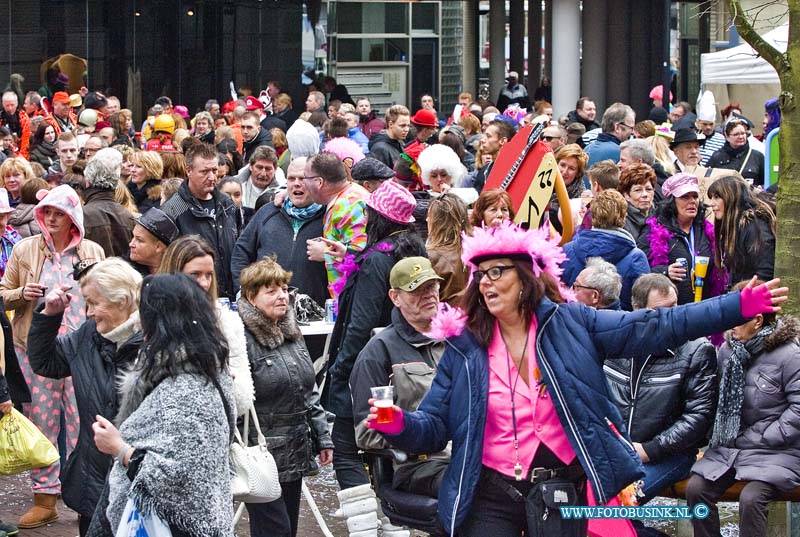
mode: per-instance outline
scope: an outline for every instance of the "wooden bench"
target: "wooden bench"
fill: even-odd
[[[769,513],[768,525],[769,535],[785,537],[796,537],[800,534],[800,530],[795,520],[798,515],[798,505],[792,506],[791,502],[800,502],[800,487],[783,494],[774,500],[775,504],[770,508]],[[659,496],[685,501],[688,479],[678,482],[660,492]],[[720,502],[738,502],[742,490],[747,483],[743,481],[736,481],[721,497]],[[675,537],[690,537],[692,533],[690,522],[686,520],[676,521],[676,530]]]
[[[659,496],[677,499],[685,499],[685,496],[688,479],[678,482],[660,492]],[[738,502],[741,491],[747,483],[743,481],[737,481],[725,492],[720,501],[725,502]],[[800,487],[783,494],[774,500],[775,501],[800,502]]]

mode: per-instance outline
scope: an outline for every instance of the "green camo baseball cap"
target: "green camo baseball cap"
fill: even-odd
[[[391,270],[390,275],[390,284],[393,289],[411,292],[418,288],[422,284],[433,279],[442,280],[433,269],[431,265],[430,260],[424,257],[409,257],[401,260],[396,263]]]

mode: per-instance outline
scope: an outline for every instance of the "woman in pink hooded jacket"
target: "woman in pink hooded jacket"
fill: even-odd
[[[66,426],[67,454],[74,448],[78,435],[78,417],[71,378],[55,380],[39,376],[33,373],[27,354],[27,337],[34,309],[44,302],[45,292],[57,285],[73,286],[73,300],[64,313],[64,320],[58,334],[62,335],[79,327],[85,320],[84,302],[73,274],[80,272],[81,261],[97,262],[105,257],[102,248],[95,243],[84,239],[83,216],[81,203],[77,193],[70,186],[62,185],[49,191],[41,190],[37,195],[39,202],[35,209],[35,219],[42,232],[22,240],[13,249],[0,285],[0,296],[6,309],[15,311],[13,322],[14,344],[22,371],[32,395],[28,416],[53,444],[57,443],[63,415]],[[56,502],[61,491],[60,462],[56,461],[53,465],[31,471],[34,505],[19,521],[19,528],[35,528],[51,522],[58,518]]]

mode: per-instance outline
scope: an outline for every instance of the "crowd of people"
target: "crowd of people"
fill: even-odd
[[[379,524],[375,501],[360,501],[371,480],[361,452],[393,446],[408,451],[408,459],[394,463],[393,488],[437,499],[442,531],[452,535],[624,535],[634,527],[562,519],[542,498],[543,485],[554,487],[573,505],[613,503],[630,486],[641,505],[688,476],[688,504],[708,503],[712,516],[693,520],[696,535],[718,535],[716,502],[735,479],[745,480],[740,524],[745,535],[764,535],[768,501],[800,484],[796,459],[800,449],[796,320],[777,314],[788,291],[774,279],[776,217],[773,188],[763,190],[763,156],[751,135],[752,123],[731,103],[718,125],[704,94],[695,113],[687,102],[653,110],[639,123],[631,106],[614,102],[601,113],[587,96],[560,119],[544,99],[533,103],[513,72],[495,105],[462,92],[453,115],[437,112],[433,97],[425,94],[414,111],[397,103],[378,116],[367,96],[354,97],[330,79],[309,90],[301,113],[274,80],[263,94],[222,103],[211,98],[194,116],[167,96],[156,99],[140,128],[117,98],[96,91],[74,96],[58,91],[46,102],[37,94],[3,93],[3,127],[11,138],[0,166],[0,287],[4,377],[0,376],[0,411],[22,409],[67,459],[31,472],[33,505],[17,526],[34,529],[58,519],[57,497],[78,513],[80,536],[114,536],[129,505],[160,518],[176,537],[233,534],[228,445],[251,407],[278,466],[282,497],[271,503],[248,503],[251,536],[296,536],[303,477],[332,462],[351,535],[369,535]],[[541,142],[553,153],[571,203],[563,207],[553,196],[539,230],[514,226],[515,203],[505,190],[484,188],[499,153],[521,127],[545,123]],[[321,391],[313,364],[323,352],[318,341],[304,340],[299,325],[331,307],[336,311]],[[394,415],[388,424],[377,420],[370,387],[394,386]],[[565,230],[562,215],[570,211],[575,230]],[[559,232],[574,236],[560,248]],[[1,537],[17,530],[0,523]]]

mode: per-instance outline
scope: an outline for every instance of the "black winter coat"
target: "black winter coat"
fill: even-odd
[[[252,263],[269,255],[276,255],[278,263],[285,269],[293,273],[291,285],[298,288],[301,293],[309,295],[318,305],[323,305],[329,297],[327,286],[327,273],[323,262],[313,262],[308,260],[306,250],[306,240],[322,236],[325,208],[321,207],[311,219],[304,221],[296,234],[292,225],[291,219],[282,208],[277,207],[270,202],[259,210],[244,230],[235,245],[231,266],[234,289],[240,289],[239,277],[242,270]]]
[[[0,307],[0,325],[3,331],[4,345],[3,349],[5,361],[5,369],[0,370],[0,403],[10,400],[21,410],[21,403],[26,403],[31,402],[31,395],[28,387],[20,368],[14,347],[13,338],[12,327],[4,309]],[[0,299],[0,306],[2,306],[2,302]]]
[[[692,259],[695,254],[690,253],[689,242],[689,234],[683,232],[675,219],[665,220],[659,216],[658,224],[665,227],[672,235],[672,237],[668,242],[669,265],[673,263],[679,258],[684,258],[688,261],[687,275],[682,281],[672,281],[678,287],[678,305],[694,302],[694,292],[692,287],[691,274]],[[705,226],[701,210],[693,223],[696,255],[709,257],[711,266],[714,256],[710,241],[705,232]],[[648,224],[637,242],[637,246],[647,255],[650,262],[652,272],[667,275],[668,264],[653,264],[651,257],[651,241],[650,236],[651,230]],[[710,298],[711,286],[707,283],[703,290],[703,298]],[[705,278],[708,283],[709,278]]]
[[[706,451],[703,457],[693,466],[692,471],[710,480],[715,480],[731,468],[735,468],[737,479],[748,481],[754,480],[767,482],[784,491],[800,486],[800,363],[797,358],[800,353],[800,324],[796,319],[784,316],[780,318],[777,329],[765,339],[762,353],[753,357],[750,366],[745,373],[744,399],[741,414],[741,431],[734,441],[732,447],[714,447]],[[721,368],[732,353],[730,347],[726,343],[720,350],[719,364]]]
[[[635,242],[638,242],[639,237],[641,236],[647,226],[646,220],[654,213],[646,215],[628,201],[627,206],[627,213],[625,223],[623,228],[631,234]]]
[[[253,140],[243,142],[243,161],[245,165],[249,163],[251,157],[256,148],[264,145],[272,147],[272,136],[268,129],[260,128],[259,132]]]
[[[230,197],[215,188],[212,194],[214,202],[214,216],[209,215],[198,200],[189,191],[187,181],[183,181],[177,193],[164,204],[162,210],[176,223],[181,235],[197,234],[208,242],[216,252],[215,268],[219,295],[233,300],[235,296],[231,271],[231,261],[234,247],[242,227],[241,213]]]
[[[84,221],[84,237],[97,243],[102,247],[107,257],[121,257],[128,254],[134,222],[130,213],[114,199],[114,192],[109,190],[92,189],[84,190],[84,198],[85,202],[83,207]]]
[[[369,155],[385,164],[391,168],[394,168],[395,163],[404,149],[404,142],[390,138],[384,130],[372,136],[368,144],[369,150]]]
[[[238,301],[240,315],[244,324],[247,344],[247,352],[255,388],[254,406],[271,454],[275,458],[281,482],[298,480],[316,468],[314,458],[322,449],[333,449],[333,444],[328,431],[327,416],[320,403],[315,378],[314,367],[291,309],[283,319],[277,322],[270,320],[243,298]],[[255,429],[251,425],[249,434],[251,446],[257,441]]]
[[[376,248],[359,255],[356,260],[360,270],[350,276],[338,299],[338,316],[331,337],[329,352],[330,357],[328,375],[322,398],[325,408],[340,417],[349,418],[353,415],[352,403],[349,385],[351,371],[358,355],[372,336],[372,330],[377,327],[383,327],[390,324],[393,305],[388,295],[389,285],[389,274],[397,259],[391,251],[382,251]],[[385,239],[385,243],[391,244],[391,239]]]
[[[694,454],[698,448],[704,445],[714,419],[717,403],[718,387],[716,377],[716,353],[712,344],[706,339],[696,339],[658,356],[651,355],[638,364],[634,359],[607,359],[603,365],[609,396],[619,409],[633,441],[641,443],[652,463],[671,455],[679,453]]]
[[[724,260],[724,265],[728,270],[730,287],[743,280],[749,280],[755,274],[761,281],[770,281],[774,276],[775,248],[775,235],[768,221],[759,217],[755,217],[751,214],[746,213],[740,224],[734,251],[736,259],[735,267],[728,260]]]
[[[99,500],[107,474],[113,461],[113,457],[100,453],[95,446],[92,426],[98,413],[113,422],[118,410],[119,402],[117,386],[117,376],[120,370],[127,369],[135,360],[142,342],[141,332],[137,332],[119,347],[99,334],[94,320],[89,319],[76,330],[64,336],[56,337],[62,321],[62,316],[49,316],[34,312],[28,340],[28,353],[32,368],[36,374],[50,378],[64,378],[72,376],[81,426],[76,447],[72,452],[62,470],[62,493],[65,504],[83,516],[91,517]]]
[[[760,152],[753,149],[747,157],[750,148],[748,143],[741,147],[736,149],[732,148],[727,141],[724,146],[710,157],[707,163],[707,168],[720,168],[741,171],[742,176],[747,179],[752,179],[754,185],[763,185],[764,181],[764,165],[765,167],[764,155]]]
[[[47,144],[43,142],[34,146],[30,150],[30,162],[35,162],[43,166],[46,170],[56,162],[58,161],[58,157],[56,154],[54,143]]]
[[[150,179],[144,183],[141,187],[135,185],[132,181],[128,183],[128,187],[131,193],[138,210],[140,214],[144,214],[148,210],[153,207],[160,208],[161,204],[161,188],[159,179]]]

